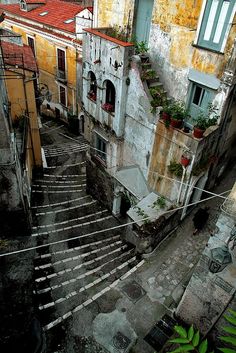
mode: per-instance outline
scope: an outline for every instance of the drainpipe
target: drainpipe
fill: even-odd
[[[179,203],[182,189],[183,185],[184,178],[186,173],[186,167],[182,165],[183,171],[181,181],[179,192],[177,200],[177,203]]]
[[[196,156],[197,155],[193,154],[192,161],[191,161],[189,177],[186,183],[185,193],[184,197],[185,203],[184,201],[184,206],[181,217],[181,221],[183,219],[186,213],[186,210],[188,202],[188,197],[193,188],[194,182],[191,185],[191,180],[192,180],[191,176],[191,172],[195,161]]]

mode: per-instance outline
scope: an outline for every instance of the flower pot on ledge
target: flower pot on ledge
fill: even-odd
[[[177,128],[181,128],[183,123],[183,120],[177,119],[175,119],[171,117],[170,124],[172,127]]]
[[[103,105],[102,103],[102,109],[103,109],[108,112],[114,112],[114,106],[112,104],[108,103],[104,103]]]
[[[193,129],[193,136],[196,138],[202,138],[205,131],[205,130],[199,128],[195,126]]]
[[[181,158],[181,164],[185,167],[187,167],[189,165],[190,161],[191,160],[187,157],[182,155]]]

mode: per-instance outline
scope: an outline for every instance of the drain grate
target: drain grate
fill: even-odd
[[[131,341],[129,338],[119,331],[114,335],[116,336],[113,336],[113,345],[115,348],[125,350],[129,345]]]
[[[174,331],[173,329],[176,324],[176,321],[168,315],[167,314],[163,316],[163,317],[149,332],[144,338],[144,340],[150,344],[156,351],[160,351],[163,347],[164,345],[173,333]]]
[[[126,284],[121,288],[124,293],[134,302],[136,302],[146,294],[146,292],[136,281],[132,281],[132,282]]]

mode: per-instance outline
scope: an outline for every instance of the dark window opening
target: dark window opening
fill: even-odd
[[[66,91],[65,87],[61,86],[59,86],[60,103],[65,106],[66,106]]]
[[[115,110],[115,101],[116,95],[115,88],[112,82],[108,80],[106,82],[105,88],[106,86],[105,98],[105,102],[102,106],[103,109],[110,112],[114,112]]]
[[[95,74],[92,72],[90,72],[89,77],[90,83],[88,95],[91,100],[96,101],[97,97],[97,83]]]
[[[97,156],[99,156],[105,163],[106,161],[106,143],[101,137],[97,135],[96,138],[96,152]]]
[[[61,70],[59,71],[65,72],[65,54],[64,50],[58,49],[57,50],[57,62],[58,70]]]
[[[34,38],[28,37],[28,44],[31,48],[33,52],[33,53],[35,57],[35,42]]]

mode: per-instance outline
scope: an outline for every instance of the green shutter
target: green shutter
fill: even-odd
[[[198,42],[199,45],[213,50],[220,51],[224,40],[225,34],[227,30],[229,23],[230,17],[234,8],[236,0],[208,0],[205,9],[203,16],[202,23],[199,35]],[[226,3],[230,4],[229,5],[227,11],[224,18],[223,17],[224,22],[223,26],[222,26],[218,41],[215,40],[216,32],[222,10]],[[209,38],[204,38],[209,22],[213,20],[213,23],[211,29],[209,32]],[[210,15],[211,10],[214,5],[216,6],[216,10],[214,16]]]

